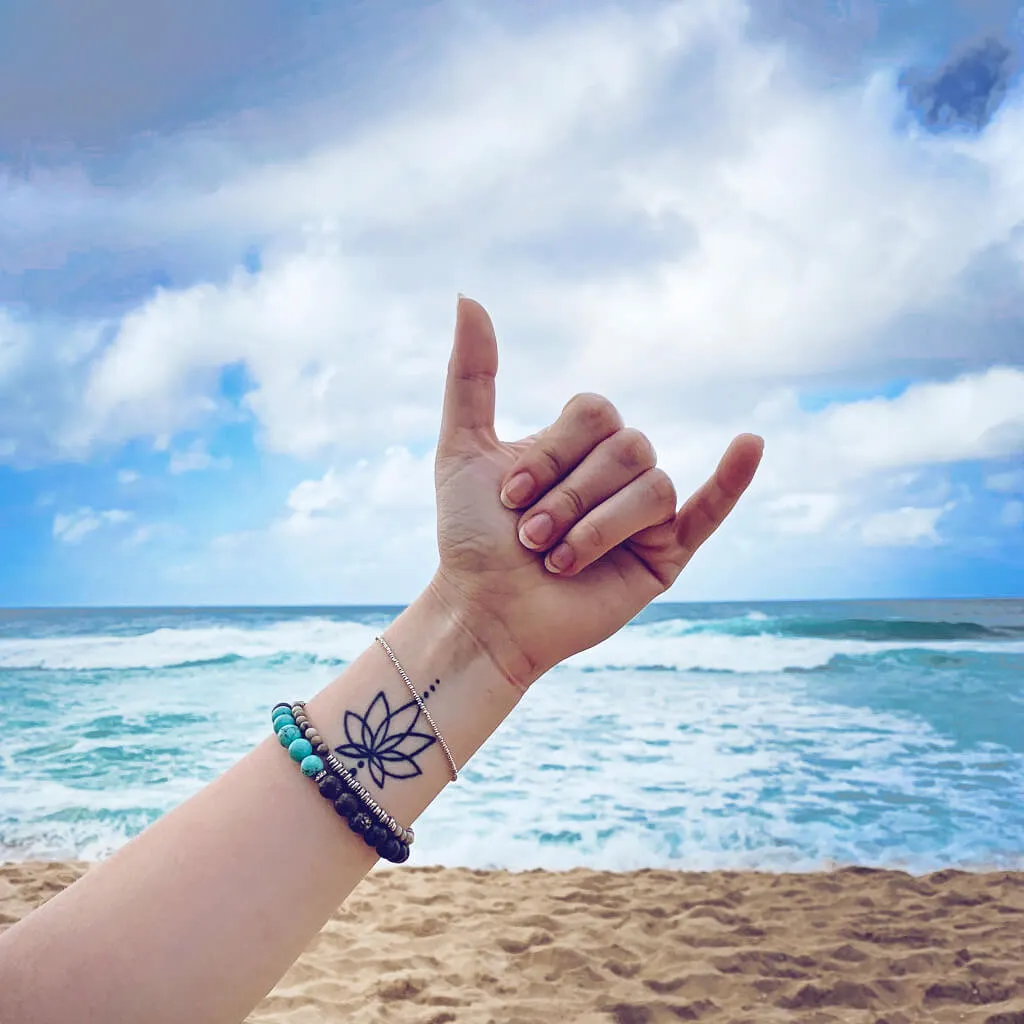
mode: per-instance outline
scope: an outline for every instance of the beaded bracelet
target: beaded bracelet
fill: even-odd
[[[394,863],[402,863],[408,859],[414,835],[412,829],[404,829],[374,801],[370,795],[333,755],[304,712],[304,701],[292,704],[280,703],[273,708],[271,714],[274,731],[304,775],[313,779],[323,797],[330,800],[336,811],[362,839],[382,857]]]
[[[302,772],[316,782],[321,795],[331,800],[336,812],[348,822],[349,826],[384,858],[399,864],[408,859],[412,830],[402,829],[370,796],[340,764],[309,721],[302,702],[276,705],[272,712],[274,728],[282,745],[287,747],[291,757],[298,762]],[[337,771],[338,767],[345,774],[339,779]],[[324,766],[327,760],[330,769]]]
[[[382,647],[403,681],[422,715],[435,736],[448,762],[452,782],[458,782],[458,769],[456,761],[450,748],[427,707],[423,698],[401,664],[392,648],[382,634],[375,637],[378,644]]]
[[[410,845],[414,841],[415,835],[412,829],[403,827],[375,801],[369,792],[329,749],[311,723],[305,710],[305,702],[297,701],[291,707],[293,716],[298,726],[312,743],[317,740],[317,751],[322,756],[328,771],[342,782],[372,814],[374,818],[405,844]]]

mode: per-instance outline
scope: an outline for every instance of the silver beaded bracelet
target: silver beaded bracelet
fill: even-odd
[[[424,701],[402,666],[394,652],[382,635],[377,635],[376,640],[384,650],[395,667],[434,734],[448,761],[452,782],[458,781],[458,767],[451,751],[428,710]]]

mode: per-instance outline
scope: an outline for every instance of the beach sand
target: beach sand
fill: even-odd
[[[588,871],[507,873],[427,868],[377,870],[364,882],[250,1018],[252,1024],[320,1024],[324,1022],[570,1022],[636,1024],[687,1021],[732,1022],[816,1022],[1024,1024],[1024,873],[969,874],[947,871],[923,877],[857,868],[803,875],[648,871],[621,873]],[[6,927],[79,876],[84,864],[0,864],[0,928]]]

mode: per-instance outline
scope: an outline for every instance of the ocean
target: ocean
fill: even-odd
[[[412,863],[519,869],[546,867],[814,870],[849,864],[903,868],[915,873],[948,867],[1024,867],[1024,600],[1006,601],[723,604],[655,604],[609,641],[566,662],[534,686],[513,715],[418,823]],[[268,709],[277,701],[312,694],[343,668],[400,610],[396,608],[312,608],[0,611],[0,701],[5,725],[0,752],[0,860],[102,858],[223,771],[268,733]]]

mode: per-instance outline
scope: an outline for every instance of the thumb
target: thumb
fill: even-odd
[[[498,359],[495,333],[489,315],[479,303],[459,295],[453,349],[449,363],[444,400],[440,442],[452,440],[457,433],[467,431],[494,435],[495,381]]]

